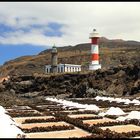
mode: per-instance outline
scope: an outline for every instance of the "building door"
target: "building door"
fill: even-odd
[[[58,66],[58,74],[60,72],[60,68]]]
[[[61,72],[65,72],[63,70],[63,67],[61,67]]]

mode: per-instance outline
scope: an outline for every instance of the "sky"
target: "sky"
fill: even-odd
[[[90,42],[89,35],[95,27],[97,30],[101,37],[102,36],[106,37],[110,39],[116,39],[131,40],[140,41],[140,2],[0,2],[0,66],[5,62],[20,56],[29,55],[33,55],[37,54],[42,51],[51,47],[55,44],[58,47],[70,45],[75,45]]]

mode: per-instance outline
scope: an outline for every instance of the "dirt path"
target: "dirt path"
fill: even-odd
[[[90,134],[87,132],[86,132],[83,130],[76,127],[74,127],[76,128],[72,130],[68,130],[58,131],[48,132],[34,133],[27,133],[27,136],[31,138],[70,138],[74,137],[78,138],[88,136],[92,134]]]
[[[117,120],[115,120],[107,118],[102,118],[104,119],[100,119],[90,120],[83,120],[83,123],[90,124],[91,125],[99,123],[109,122],[113,122]]]
[[[75,114],[73,115],[68,115],[69,117],[74,118],[89,117],[94,117],[98,115],[90,114]]]
[[[140,127],[135,125],[129,124],[127,125],[122,125],[114,126],[104,127],[100,127],[101,129],[106,130],[108,128],[112,131],[114,131],[119,133],[126,132],[124,133],[134,131],[140,131]]]
[[[68,123],[61,121],[63,122],[52,122],[40,123],[26,124],[22,124],[20,127],[23,129],[30,129],[34,127],[44,127],[53,126],[53,125],[57,126],[70,125]]]

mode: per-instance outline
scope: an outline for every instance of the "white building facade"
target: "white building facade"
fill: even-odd
[[[69,72],[76,72],[81,71],[81,65],[65,64],[58,64],[57,67],[57,71],[58,73]],[[45,68],[45,72],[47,73],[51,73],[51,65],[46,65]]]

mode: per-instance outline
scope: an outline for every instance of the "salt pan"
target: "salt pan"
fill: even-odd
[[[121,102],[127,105],[128,104],[133,103],[135,105],[140,105],[140,101],[135,99],[131,101],[128,99],[116,98],[108,97],[104,97],[96,96],[94,99],[97,101],[102,100],[103,101],[107,101],[111,102],[114,101],[118,103],[122,103]]]
[[[123,117],[118,117],[116,120],[122,121],[127,120],[136,119],[140,120],[140,112],[138,111],[131,111],[127,116]]]
[[[19,129],[16,125],[16,124],[11,117],[7,114],[4,114],[8,112],[1,106],[0,107],[0,138],[17,138],[20,134],[21,138],[23,136],[27,136],[20,130],[22,129]]]
[[[121,109],[118,107],[113,107],[109,108],[106,112],[102,112],[98,114],[101,116],[110,115],[124,115],[125,114],[122,109]]]
[[[66,106],[71,107],[75,107],[81,109],[90,110],[99,111],[99,107],[95,105],[81,104],[75,102],[63,100],[61,99],[52,98],[48,97],[45,99],[48,100],[60,103],[64,105],[66,108]]]

